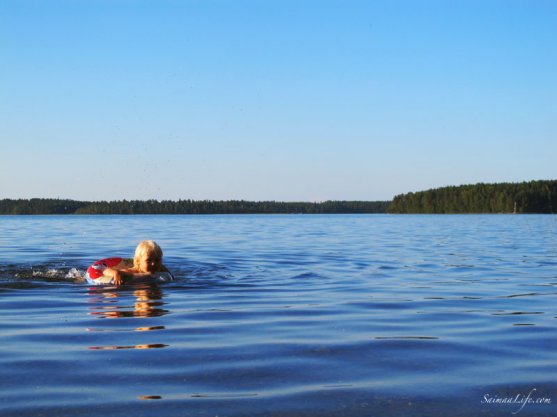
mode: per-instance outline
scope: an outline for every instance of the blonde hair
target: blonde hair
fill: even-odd
[[[162,261],[163,252],[161,248],[155,241],[151,240],[145,240],[140,242],[136,248],[134,256],[134,268],[139,269],[139,260],[144,254],[149,253],[153,253],[158,256]]]

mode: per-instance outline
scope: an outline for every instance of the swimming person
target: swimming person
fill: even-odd
[[[102,271],[102,275],[108,278],[112,278],[112,285],[121,285],[125,283],[134,283],[151,282],[162,273],[167,273],[172,276],[170,272],[162,262],[163,254],[162,250],[158,244],[152,240],[146,240],[139,243],[135,251],[132,268],[124,268],[108,267]]]

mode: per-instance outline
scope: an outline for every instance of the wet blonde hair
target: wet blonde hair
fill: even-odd
[[[151,240],[145,240],[140,242],[136,248],[134,256],[134,268],[139,269],[139,260],[144,254],[149,253],[153,253],[158,256],[162,261],[163,252],[159,245],[155,241]]]

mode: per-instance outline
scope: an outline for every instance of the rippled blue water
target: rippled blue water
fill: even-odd
[[[5,416],[390,416],[548,416],[557,415],[557,217],[506,215],[425,216],[351,215],[242,215],[238,216],[0,216],[0,415]],[[114,255],[131,256],[138,240],[157,239],[165,252],[165,264],[179,277],[176,282],[161,286],[106,288],[93,287],[74,281],[94,260]],[[513,404],[499,403],[512,398]]]

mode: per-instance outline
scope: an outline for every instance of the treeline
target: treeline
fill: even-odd
[[[537,213],[555,213],[557,209],[557,180],[543,180],[518,183],[478,184],[472,185],[452,186],[399,195],[394,198],[388,209],[388,213]]]
[[[519,183],[477,184],[445,187],[419,192],[402,194],[394,197],[393,201],[327,201],[319,203],[301,202],[254,201],[234,200],[224,201],[202,200],[140,200],[102,201],[92,202],[61,199],[0,199],[0,214],[6,215],[33,214],[292,214],[391,213],[429,213],[433,214],[450,213],[557,213],[557,180],[544,180]]]
[[[292,213],[303,214],[348,213],[385,213],[390,202],[386,201],[328,201],[319,203],[299,202],[283,202],[269,201],[257,202],[238,200],[222,201],[200,200],[159,201],[155,200],[132,200],[87,202],[81,201],[58,199],[6,199],[0,200],[0,214],[145,214],[288,214]]]

